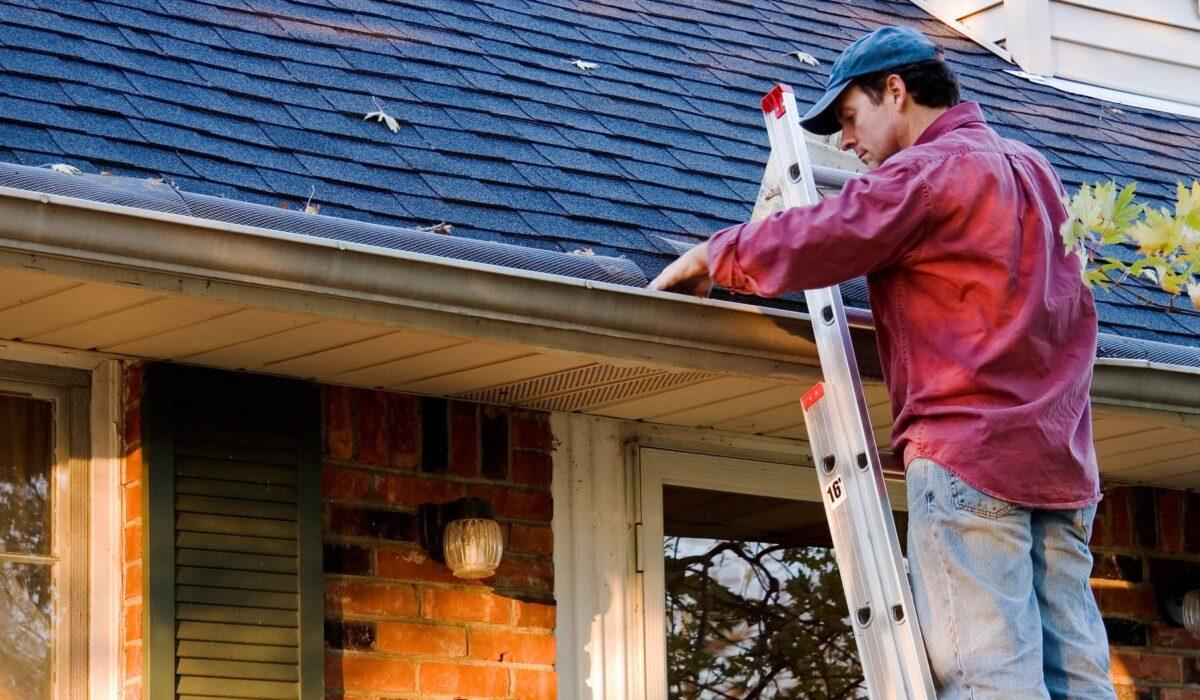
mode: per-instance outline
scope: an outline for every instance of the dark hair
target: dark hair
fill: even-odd
[[[855,77],[851,83],[857,85],[868,94],[873,103],[878,104],[882,99],[888,77],[894,74],[899,76],[917,104],[929,107],[952,107],[960,103],[960,90],[957,78],[948,65],[942,60],[933,59]]]

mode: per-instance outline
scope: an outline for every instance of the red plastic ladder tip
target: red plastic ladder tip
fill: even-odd
[[[782,117],[786,110],[783,96],[783,92],[792,93],[792,88],[788,85],[782,84],[778,84],[762,98],[761,106],[764,113],[770,113],[777,117]]]
[[[824,386],[823,382],[819,382],[811,389],[802,396],[802,405],[805,410],[810,408],[819,400],[824,396]]]

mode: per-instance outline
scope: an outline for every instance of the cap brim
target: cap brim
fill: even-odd
[[[841,126],[834,113],[833,105],[836,100],[849,84],[851,80],[847,79],[829,87],[818,101],[800,120],[801,125],[809,132],[820,135],[829,135],[839,131]]]

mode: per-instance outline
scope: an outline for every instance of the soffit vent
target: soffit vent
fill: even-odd
[[[676,372],[649,368],[597,364],[488,388],[460,395],[462,399],[487,403],[516,404],[532,408],[555,411],[573,411],[594,410],[610,404],[627,401],[716,378],[721,375],[702,372]]]

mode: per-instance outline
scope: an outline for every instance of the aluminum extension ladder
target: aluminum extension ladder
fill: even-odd
[[[805,292],[824,378],[802,397],[802,406],[836,556],[869,696],[875,700],[934,700],[936,696],[892,515],[841,297],[836,285]],[[761,100],[772,151],[753,218],[763,215],[764,203],[777,185],[784,208],[814,204],[818,197],[791,87],[779,84]]]

